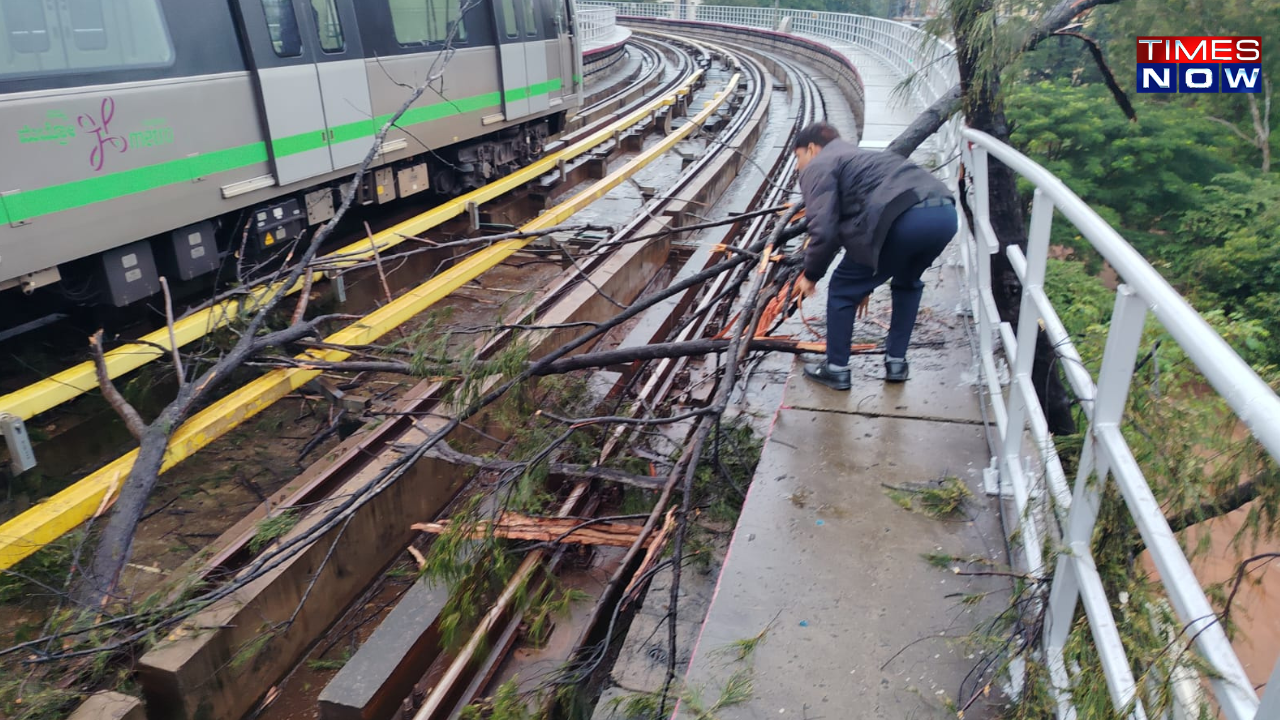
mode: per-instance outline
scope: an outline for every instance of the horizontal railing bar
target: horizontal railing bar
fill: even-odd
[[[1096,395],[1096,387],[1078,352],[1051,302],[1042,288],[1025,288],[1024,292],[1030,295],[1051,344],[1062,361],[1059,365],[1067,375],[1073,391],[1080,400],[1087,419],[1092,420],[1092,402]],[[1011,245],[1007,253],[1015,272],[1021,281],[1026,272],[1026,260],[1019,248]]]
[[[1036,445],[1044,465],[1049,488],[1055,500],[1055,512],[1059,514],[1060,520],[1064,520],[1071,505],[1070,489],[1065,478],[1065,473],[1051,436],[1043,410],[1039,402],[1026,402],[1027,416],[1032,440]],[[1033,382],[1029,376],[1017,377],[1023,397],[1036,398]]]

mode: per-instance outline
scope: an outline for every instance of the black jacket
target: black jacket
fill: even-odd
[[[816,283],[824,276],[840,248],[844,248],[854,262],[876,269],[888,230],[902,213],[923,200],[950,196],[948,188],[931,174],[893,153],[861,150],[841,138],[827,144],[800,174],[799,180],[804,200],[810,242],[805,255],[805,276]]]

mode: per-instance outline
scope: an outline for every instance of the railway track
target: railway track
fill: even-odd
[[[372,339],[377,332],[367,332],[371,326],[384,330],[440,299],[485,268],[494,265],[526,243],[526,241],[499,244],[474,255],[383,309],[380,315],[356,330],[356,338]],[[643,120],[660,119],[677,98],[692,91],[692,87],[702,79],[702,72],[690,61],[681,64],[678,77],[662,88],[659,100],[648,103],[638,111],[614,113],[614,117],[622,114],[622,120],[604,117],[605,130],[595,132],[611,134]],[[531,223],[530,229],[545,227],[556,219],[566,217],[600,196],[611,186],[617,186],[644,162],[619,172],[613,173],[591,189],[562,204]],[[75,512],[67,513],[67,505],[57,503],[56,499],[37,508],[43,513],[45,537],[50,537],[77,524],[79,520]],[[208,417],[218,416],[233,423],[242,421],[257,408],[247,408],[243,393],[233,393],[219,408],[217,403]],[[23,554],[28,554],[39,540],[31,533],[25,533],[25,537],[10,536]],[[417,229],[408,228],[403,223],[387,235],[397,241]],[[356,253],[334,253],[344,263],[354,262],[360,257]],[[441,213],[437,212],[436,217],[418,218],[410,222],[429,227]],[[204,430],[189,435],[198,437],[195,443],[202,444],[213,438]],[[127,469],[128,458],[116,463],[114,473]],[[641,154],[651,160],[661,154],[661,150]],[[93,482],[105,475],[101,472],[88,480]],[[273,373],[297,377],[298,373]],[[704,117],[709,117],[714,108],[709,108]],[[80,507],[79,513],[82,518],[86,507]],[[589,263],[599,264],[600,259],[591,259]],[[498,191],[488,189],[495,197]],[[259,405],[264,405],[268,400],[260,400]],[[85,485],[81,484],[78,489],[83,492]],[[109,465],[106,473],[114,472]],[[98,495],[101,504],[101,491]]]
[[[675,61],[653,93],[637,99],[634,83],[615,94],[618,102],[630,101],[623,109],[597,114],[590,124],[566,138],[564,147],[525,169],[487,186],[318,258],[312,280],[317,282],[391,251],[400,244],[464,214],[476,212],[481,204],[495,201],[551,173],[551,182],[569,180],[566,163],[610,143],[616,147],[605,150],[605,157],[617,151],[616,135],[656,117],[702,83],[702,72],[692,56],[666,44],[666,50]],[[10,566],[89,518],[102,504],[103,495],[126,474],[132,460],[126,455],[52,497],[49,501],[0,525],[0,569]],[[96,376],[91,362],[85,362],[0,398],[0,412],[27,419],[96,388]],[[220,329],[270,295],[278,286],[268,283],[250,290],[248,295],[220,302],[178,320],[172,331],[178,345],[183,346]],[[107,365],[113,378],[168,356],[169,333],[166,327],[106,353]],[[234,412],[243,396],[188,421],[186,437],[198,439],[172,455],[174,463],[246,419]],[[275,399],[297,388],[275,385]],[[288,292],[298,292],[306,283],[300,279]]]
[[[457,465],[432,455],[409,479],[390,470],[404,467],[406,451],[440,430],[460,408],[452,403],[448,381],[424,381],[408,392],[380,425],[341,444],[174,572],[215,602],[188,626],[222,626],[204,638],[184,637],[182,629],[142,660],[142,680],[156,710],[193,717],[208,702],[215,717],[235,717],[252,708],[245,697],[268,699],[253,712],[269,719],[311,715],[316,693],[300,689],[307,651],[326,645],[321,630],[343,626],[343,612],[366,612],[372,601],[389,607],[386,569],[416,537],[405,524],[390,531],[352,527],[362,506],[372,518],[398,503],[434,515],[466,496],[467,480]],[[655,196],[612,237],[577,244],[571,270],[546,285],[535,301],[509,314],[507,322],[538,321],[566,326],[597,321],[641,294],[660,292],[662,288],[627,276],[637,268],[653,269],[666,264],[647,256],[658,243],[626,242],[631,238],[659,235],[705,216],[744,166],[764,129],[770,92],[784,80],[794,101],[790,132],[825,113],[822,93],[799,65],[749,48],[650,34],[635,41],[643,57],[624,85],[580,112],[584,127],[565,136],[540,170],[566,174],[566,156],[588,140],[602,145],[649,113],[666,130],[670,121],[652,101],[636,111],[639,95],[655,93],[683,112],[694,96],[690,79],[729,80],[697,116],[589,188],[519,227],[524,232],[542,231],[583,210],[678,143],[694,137],[698,148],[686,157],[678,180]],[[392,670],[408,703],[400,707],[400,718],[451,718],[527,667],[510,658],[520,642],[522,586],[554,576],[566,564],[564,548],[532,551],[455,654],[427,643]],[[732,306],[731,288],[755,267],[749,263],[672,296],[632,320],[622,335],[604,339],[598,347],[621,347],[708,337],[721,327]],[[330,345],[363,345],[406,323],[480,275],[528,248],[529,239],[503,241],[473,254],[327,340]],[[315,348],[300,359],[305,366],[276,370],[219,400],[176,433],[177,456],[189,455],[319,373],[304,363],[343,360],[348,352]],[[563,661],[599,662],[583,653],[615,624],[622,588],[635,572],[643,548],[639,543],[610,559],[610,580],[597,602],[572,628],[573,641],[557,651]],[[326,261],[330,270],[353,266],[387,250],[506,191],[505,179],[471,199],[433,210],[333,253]],[[24,546],[77,525],[127,471],[127,457],[88,478],[76,503],[45,508],[44,525],[15,526],[23,542],[0,548],[0,560],[24,554]],[[671,358],[624,371],[603,394],[626,397],[639,419],[652,418],[696,361]],[[761,171],[765,177],[747,204],[753,207],[775,206],[787,198],[794,160],[784,147]],[[559,491],[558,516],[587,518],[610,509],[587,482],[567,482]],[[288,637],[271,637],[266,658],[229,671],[227,666],[280,611],[293,611]],[[742,250],[760,242],[774,218],[755,215],[713,231],[725,246]],[[680,263],[659,274],[674,282],[706,270],[717,258],[707,243],[677,253]],[[265,548],[250,548],[264,518],[293,511],[308,509],[296,528]],[[624,423],[606,437],[596,463],[603,465],[634,440]],[[564,328],[524,337],[534,358],[572,337]],[[675,79],[657,79],[657,59],[679,46],[688,47]],[[508,348],[516,333],[507,329],[474,348],[478,358],[492,358]],[[341,545],[385,545],[371,556],[334,554]],[[312,597],[324,595],[328,607],[293,623]],[[734,106],[734,114],[703,129],[721,103]],[[406,495],[430,488],[430,502],[413,504]],[[319,572],[331,559],[345,578],[330,578]],[[226,674],[208,690],[210,669]],[[715,57],[726,66],[712,74],[709,59]]]
[[[456,409],[440,408],[447,387],[442,383],[429,383],[412,392],[395,414],[401,420],[390,420],[346,452],[334,463],[301,479],[303,487],[291,498],[280,498],[280,505],[315,505],[311,517],[324,517],[324,507],[346,511],[355,497],[369,497],[389,488],[390,470],[403,466],[400,456],[386,449],[420,442],[421,433],[430,431],[430,423],[418,418],[449,417]],[[191,666],[206,667],[223,653],[238,646],[257,633],[244,624],[232,623],[235,627],[197,641],[199,647],[178,653],[186,659],[176,667],[170,662],[177,651],[162,648],[142,660],[143,677],[150,679],[148,696],[170,699],[179,705],[170,711],[189,715],[205,699],[221,709],[221,702],[233,706],[247,697],[247,689],[237,682],[235,692],[210,697],[190,676]],[[585,254],[575,262],[576,268],[548,293],[538,307],[522,310],[518,315],[565,316],[562,322],[571,322],[584,305],[581,296],[615,295],[626,298],[613,286],[631,281],[632,292],[643,288],[617,266],[621,252],[643,257],[649,246],[639,244],[623,245],[620,252]],[[738,74],[733,75],[722,92],[702,112],[660,143],[643,152],[628,164],[640,166],[661,155],[701,125],[736,91]],[[632,171],[624,166],[591,189],[523,226],[522,230],[531,231],[552,226],[628,176]],[[185,577],[230,573],[243,553],[249,531],[210,548],[217,553],[202,570],[178,572]],[[529,241],[508,241],[487,249],[433,279],[448,283],[471,274],[476,267],[513,251]],[[632,223],[623,233],[660,230],[667,227],[667,220],[653,216],[665,207],[682,201],[673,194],[648,207],[648,221]],[[317,587],[317,594],[325,596],[328,606],[315,611],[322,616],[346,605],[336,599],[365,588],[354,580],[351,586]],[[258,601],[261,594],[252,599],[242,598],[238,612],[265,613],[269,600]],[[305,639],[295,634],[278,640],[290,648],[269,655],[289,658]],[[259,556],[238,572],[237,582],[262,570],[264,560]],[[482,358],[497,351],[511,336],[502,333],[479,352]],[[275,677],[286,667],[252,668],[253,679]],[[556,339],[552,333],[545,333],[529,342],[536,357],[537,349]],[[703,176],[709,162],[704,160],[687,169],[684,178]],[[382,567],[388,558],[382,556],[362,560],[367,566]],[[398,545],[383,544],[380,551],[395,554],[408,538]],[[307,625],[328,625],[332,618],[308,618]],[[316,530],[304,520],[295,532],[306,534]],[[310,547],[325,546],[323,531],[314,537]],[[286,585],[296,580],[285,571],[275,577]],[[305,573],[307,562],[304,557],[292,565]],[[343,548],[360,545],[356,539],[343,539]],[[379,523],[387,523],[386,510],[370,510],[381,515]],[[404,515],[399,527],[408,528],[410,518]],[[332,518],[319,525],[333,531]],[[434,478],[446,491],[452,483]],[[584,275],[593,278],[585,287],[582,282]],[[200,625],[201,615],[192,620]]]
[[[607,86],[592,103],[579,112],[573,122],[577,127],[549,146],[545,158],[515,173],[374,234],[372,243],[361,233],[348,236],[349,242],[316,261],[316,265],[327,268],[325,273],[316,272],[311,279],[314,283],[338,277],[343,268],[371,260],[375,254],[389,251],[409,237],[420,234],[464,213],[475,213],[482,207],[557,169],[563,172],[566,164],[608,142],[615,133],[626,130],[654,112],[664,97],[674,102],[684,95],[697,70],[695,59],[668,43],[648,42],[642,46],[646,61],[637,76],[617,87]],[[85,361],[0,397],[0,415],[10,415],[26,422],[97,388],[93,363]],[[186,346],[226,326],[228,322],[256,306],[276,289],[268,281],[245,288],[229,299],[197,308],[176,320],[173,337],[179,347]],[[110,377],[115,379],[157,360],[168,358],[171,349],[168,328],[160,328],[105,354]],[[305,282],[301,279],[289,292],[298,292]]]
[[[565,550],[536,550],[525,557],[516,573],[480,621],[459,652],[444,655],[434,648],[404,658],[393,674],[399,676],[424,676],[395,717],[418,720],[458,717],[462,709],[495,690],[503,682],[548,661],[536,652],[513,662],[522,620],[519,610],[520,589],[556,571],[564,562]],[[737,279],[725,274],[708,286],[680,294],[671,305],[650,311],[651,318],[641,318],[635,329],[651,333],[632,333],[632,342],[675,341],[709,335],[725,299],[722,288]],[[658,408],[684,362],[663,360],[629,377],[620,377],[606,395],[640,384],[633,407]],[[594,638],[598,638],[618,607],[617,598],[601,598],[585,622],[579,626],[570,650],[556,657],[561,661],[571,660]],[[586,519],[601,511],[601,499],[590,491],[588,483],[579,482],[562,489],[558,517]],[[800,98],[795,128],[820,116],[824,105],[817,89],[793,64],[782,64]],[[736,224],[727,235],[735,247],[746,248],[757,242],[768,228],[770,219],[761,216]],[[720,138],[734,138],[751,134],[743,125],[761,122],[749,100],[737,116],[738,122],[723,131]],[[638,542],[623,558],[610,585],[615,596],[633,570],[641,546]],[[753,198],[753,205],[776,203],[788,194],[782,182],[764,183]],[[744,61],[744,73],[760,98],[767,78],[759,64]],[[769,170],[770,177],[789,177],[793,170],[794,158],[784,151]],[[645,231],[652,223],[653,211],[637,216],[619,235]],[[294,696],[281,701],[281,711],[263,715],[272,718],[292,717],[291,711],[306,703]],[[708,256],[692,257],[674,276],[693,274],[709,265]],[[601,466],[622,442],[616,433],[600,452]],[[724,157],[710,149],[701,159],[704,166]],[[367,596],[381,599],[386,589],[376,585]],[[680,194],[678,186],[663,195],[669,197]],[[731,140],[711,144],[731,148]],[[695,178],[700,167],[682,177]],[[335,627],[349,626],[351,622],[341,621]],[[331,640],[320,645],[331,648],[335,643]],[[378,711],[365,707],[372,715],[379,716]],[[398,695],[406,693],[402,682]]]

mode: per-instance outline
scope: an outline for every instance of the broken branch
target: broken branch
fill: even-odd
[[[642,527],[638,525],[612,522],[586,522],[570,518],[554,518],[534,517],[511,513],[503,513],[494,524],[487,521],[479,522],[470,532],[471,537],[485,537],[491,535],[506,539],[535,541],[557,544],[598,545],[618,547],[631,547],[639,538]],[[411,525],[412,529],[434,534],[439,534],[448,530],[452,522],[446,520],[438,523],[419,523]]]
[[[102,345],[103,331],[100,329],[90,337],[90,344],[98,382],[105,398],[111,406],[120,416],[124,421],[129,431],[140,442],[147,428],[146,424],[138,413],[120,393],[109,376]]]
[[[649,476],[635,475],[608,468],[559,463],[550,463],[548,469],[551,474],[577,480],[598,480],[651,490],[661,489],[663,484],[660,479]],[[457,465],[467,465],[475,467],[483,472],[501,473],[516,470],[523,471],[529,463],[482,458],[457,451],[443,441],[438,443],[426,453],[426,457],[433,457]]]

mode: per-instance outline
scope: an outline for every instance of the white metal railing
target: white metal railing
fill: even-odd
[[[833,12],[688,4],[684,9],[686,17],[680,18],[680,5],[673,3],[581,2],[582,7],[608,7],[616,10],[621,16],[683,19],[773,30],[779,30],[821,41],[829,45],[855,45],[874,56],[903,79],[909,78],[907,99],[921,109],[930,105],[959,82],[953,48],[931,35],[909,25],[887,19]],[[938,134],[931,146],[935,156],[934,164],[944,169],[943,178],[951,177],[958,166],[956,162],[962,121],[953,117]]]
[[[581,3],[576,12],[580,40],[584,49],[611,36],[615,31],[617,11],[611,7],[599,7]]]
[[[1229,720],[1269,720],[1280,716],[1280,693],[1268,693],[1269,708],[1263,709],[1223,629],[1120,429],[1147,314],[1153,315],[1272,456],[1280,459],[1280,398],[1130,244],[1055,176],[1012,148],[983,133],[966,128],[963,151],[974,218],[976,304],[982,363],[995,410],[1000,447],[994,462],[1000,488],[1010,488],[1019,511],[1021,542],[1029,572],[1043,574],[1042,539],[1052,537],[1062,548],[1053,573],[1043,647],[1050,674],[1065,701],[1059,717],[1074,716],[1066,700],[1071,682],[1062,654],[1079,601],[1084,607],[1116,709],[1129,706],[1137,695],[1137,686],[1092,556],[1092,539],[1101,491],[1114,480],[1154,562],[1169,601],[1199,653],[1214,671],[1208,679],[1217,705]],[[1062,214],[1122,277],[1097,380],[1090,375],[1043,289],[1054,210]],[[992,156],[1035,185],[1027,253],[1013,246],[1006,253],[1023,286],[1018,328],[1000,321],[991,291],[989,257],[999,251],[987,200],[988,164]],[[1031,379],[1036,337],[1041,324],[1064,361],[1062,368],[1090,424],[1073,486],[1068,484]],[[994,338],[998,336],[1011,371],[1007,396],[1001,391],[995,365]],[[1024,438],[1028,433],[1042,473],[1027,472]],[[1139,702],[1131,717],[1147,717]],[[1035,496],[1050,505],[1036,508]]]
[[[1018,511],[1016,532],[1027,571],[1047,575],[1042,549],[1047,537],[1061,547],[1048,596],[1042,652],[1058,694],[1058,720],[1077,719],[1070,700],[1071,674],[1062,654],[1079,603],[1083,604],[1115,708],[1126,709],[1137,696],[1137,684],[1092,557],[1092,537],[1101,491],[1114,480],[1154,561],[1170,604],[1211,672],[1207,678],[1219,709],[1230,720],[1280,720],[1280,661],[1276,665],[1261,705],[1230,643],[1120,429],[1147,313],[1159,321],[1272,456],[1280,459],[1280,398],[1125,240],[1055,176],[1014,149],[981,132],[967,129],[956,115],[933,138],[934,164],[958,194],[961,166],[967,176],[966,191],[975,231],[960,223],[959,240],[978,337],[980,367],[999,438],[990,473],[992,492],[1011,495]],[[916,28],[884,19],[824,12],[688,5],[683,19],[787,31],[838,46],[847,42],[871,54],[903,78],[912,77],[910,98],[918,108],[930,105],[959,82],[953,49]],[[1091,376],[1043,289],[1054,210],[1062,214],[1122,277],[1097,381]],[[1008,256],[1023,285],[1018,328],[1001,321],[992,294],[990,257],[999,250],[988,203],[988,163],[992,156],[1034,185],[1028,249],[1008,248]],[[1063,360],[1062,367],[1089,423],[1076,478],[1066,478],[1030,377],[1037,333],[1042,325]],[[615,7],[623,16],[674,18],[680,13],[676,3],[590,3]],[[1195,678],[1179,683],[1177,694],[1193,703],[1201,683]],[[998,354],[1008,369],[1007,392],[997,360]],[[1129,717],[1146,718],[1146,710],[1137,704]]]

